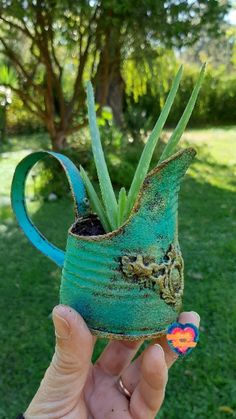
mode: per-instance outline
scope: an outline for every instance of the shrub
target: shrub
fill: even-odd
[[[208,67],[203,83],[201,92],[189,123],[190,127],[206,126],[213,125],[235,125],[236,117],[236,110],[235,106],[236,100],[236,74],[228,75],[223,68],[216,70]],[[130,92],[126,97],[125,112],[125,116],[127,125],[134,136],[138,135],[143,131],[148,132],[153,126],[157,116],[160,112],[160,105],[163,92],[158,89],[158,82],[154,90],[149,83],[146,93],[139,97],[138,103],[135,101],[133,96]],[[176,99],[167,121],[167,126],[171,128],[176,125],[183,111],[187,101],[196,82],[199,70],[193,66],[185,66],[184,73]],[[155,94],[151,92],[155,90]]]
[[[8,106],[7,111],[7,116],[6,129],[8,134],[29,134],[35,132],[44,131],[44,127],[39,119],[27,110],[24,104],[18,96],[14,95],[12,99],[12,103]]]

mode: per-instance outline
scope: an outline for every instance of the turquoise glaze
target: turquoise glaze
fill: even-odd
[[[178,194],[180,183],[195,154],[194,149],[188,148],[165,161],[148,174],[129,218],[120,228],[110,233],[98,236],[79,236],[73,233],[73,225],[69,231],[65,256],[63,251],[48,243],[32,224],[27,215],[24,202],[24,180],[29,170],[41,156],[37,153],[28,156],[17,167],[12,186],[12,204],[20,225],[35,246],[59,265],[63,266],[60,293],[60,302],[69,305],[78,311],[84,318],[93,333],[112,338],[139,339],[157,336],[164,333],[169,325],[176,320],[181,307],[184,283],[183,276],[183,261],[178,242],[178,226],[177,222]],[[63,156],[55,153],[52,155],[59,160],[65,169],[69,179],[75,201],[77,215],[83,215],[87,212],[84,188],[79,172],[71,162]]]
[[[45,237],[41,234],[33,224],[27,214],[25,198],[25,187],[27,176],[32,167],[40,160],[48,156],[56,158],[63,168],[66,174],[73,194],[75,205],[75,216],[84,215],[87,211],[85,190],[82,179],[78,170],[74,164],[65,156],[61,154],[47,151],[41,151],[32,153],[24,158],[18,165],[15,171],[13,178],[11,190],[11,198],[12,206],[19,224],[22,229],[30,241],[43,253],[55,262],[58,266],[62,267],[64,263],[65,252],[48,242]]]

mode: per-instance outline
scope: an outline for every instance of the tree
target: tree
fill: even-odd
[[[83,81],[91,78],[96,86],[96,99],[101,106],[108,105],[112,108],[115,121],[119,126],[123,124],[122,113],[125,83],[122,71],[125,60],[133,59],[139,65],[148,61],[151,69],[153,57],[156,57],[156,50],[159,45],[170,47],[190,44],[196,41],[203,30],[215,36],[219,30],[219,24],[223,19],[228,7],[229,0],[200,0],[196,1],[182,0],[102,0],[82,0],[78,1],[64,0],[2,0],[0,7],[0,51],[6,58],[6,62],[14,67],[17,77],[17,84],[9,84],[13,91],[19,95],[28,109],[42,120],[51,137],[53,148],[59,151],[65,144],[67,135],[81,128],[85,122],[85,114]]]
[[[17,85],[10,83],[6,84],[16,93],[20,96],[28,110],[41,119],[49,132],[54,150],[60,150],[65,144],[66,136],[80,129],[84,122],[84,94],[82,82],[85,71],[87,71],[89,79],[95,62],[89,62],[91,55],[97,56],[94,50],[95,39],[98,39],[97,22],[98,6],[91,7],[87,1],[74,2],[70,1],[32,0],[26,1],[12,0],[14,1],[2,1],[0,10],[1,30],[0,34],[1,52],[14,68],[17,76]],[[69,83],[67,80],[69,74]]]
[[[122,125],[122,111],[125,82],[121,72],[124,61],[132,59],[140,67],[149,62],[151,69],[153,61],[157,56],[157,49],[160,45],[170,48],[174,47],[178,48],[187,45],[192,45],[205,33],[210,37],[217,37],[221,31],[221,23],[230,6],[230,1],[204,0],[193,1],[157,0],[119,0],[102,0],[102,6],[101,17],[103,21],[103,34],[100,40],[101,53],[96,75],[97,101],[103,105],[111,105],[117,123]]]

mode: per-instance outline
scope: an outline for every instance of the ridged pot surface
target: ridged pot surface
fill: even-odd
[[[60,301],[76,309],[84,318],[93,333],[112,338],[140,339],[146,337],[153,337],[164,333],[169,324],[175,321],[181,308],[184,283],[183,272],[183,261],[178,242],[178,227],[177,222],[178,194],[180,182],[195,154],[194,150],[189,148],[167,160],[155,169],[147,176],[134,208],[130,217],[123,226],[116,231],[99,236],[84,237],[73,234],[71,228],[69,232],[60,290]]]

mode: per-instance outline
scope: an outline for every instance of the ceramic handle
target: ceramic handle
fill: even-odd
[[[40,251],[55,262],[58,266],[62,267],[64,262],[65,252],[52,244],[42,235],[32,222],[27,213],[25,198],[25,185],[28,173],[35,164],[40,160],[48,156],[56,158],[63,168],[68,179],[74,200],[75,204],[75,211],[77,216],[87,213],[86,196],[84,185],[78,169],[76,167],[67,157],[61,154],[47,151],[41,151],[30,154],[21,161],[16,168],[12,182],[11,195],[12,206],[19,224],[22,229],[28,238],[33,244]]]

